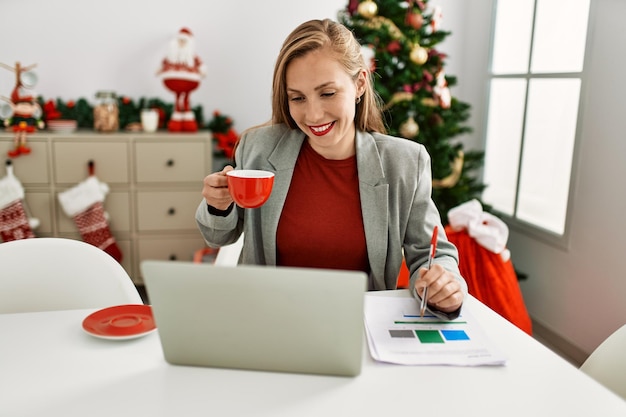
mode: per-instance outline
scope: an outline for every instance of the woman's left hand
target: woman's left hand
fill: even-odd
[[[464,294],[462,288],[459,282],[452,273],[443,268],[441,265],[433,264],[430,269],[422,268],[419,271],[419,279],[415,281],[415,291],[422,297],[425,286],[429,287],[427,303],[440,311],[448,313],[456,311],[463,304]]]

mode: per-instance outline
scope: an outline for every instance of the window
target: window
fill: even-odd
[[[578,128],[579,110],[590,0],[496,0],[488,100],[484,174],[484,181],[487,186],[482,199],[505,217],[561,237],[565,232],[573,158]]]

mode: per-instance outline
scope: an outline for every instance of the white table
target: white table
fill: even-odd
[[[112,341],[97,339],[83,332],[80,322],[93,310],[81,310],[0,315],[0,417],[35,416],[134,416],[317,416],[482,416],[585,416],[626,416],[626,402],[606,389],[470,296],[466,304],[491,338],[510,358],[505,367],[404,366],[376,363],[366,353],[362,374],[354,378],[173,366],[165,363],[156,332],[142,338],[126,341]],[[393,295],[406,296],[406,291],[395,291]]]

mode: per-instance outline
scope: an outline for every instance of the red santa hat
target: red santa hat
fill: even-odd
[[[183,38],[181,37],[188,38],[192,38],[193,36],[193,35],[189,28],[185,27],[184,27],[180,29],[179,34],[179,38]]]

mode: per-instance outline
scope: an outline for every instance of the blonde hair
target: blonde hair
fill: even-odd
[[[286,70],[293,59],[303,56],[310,52],[324,48],[328,48],[351,77],[356,80],[357,75],[364,70],[366,71],[366,81],[364,93],[360,98],[360,102],[356,104],[355,125],[357,130],[372,132],[386,133],[380,106],[380,99],[373,87],[372,75],[361,54],[361,47],[351,31],[343,25],[328,19],[322,20],[311,20],[300,25],[286,38],[280,51],[275,65],[273,81],[272,102],[272,123],[276,124],[283,123],[294,129],[298,128],[290,114],[286,88]]]

